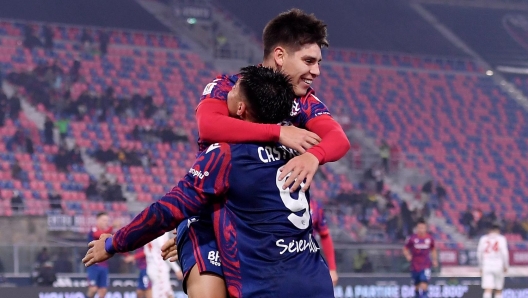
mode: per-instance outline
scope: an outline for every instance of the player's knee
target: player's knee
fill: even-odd
[[[424,290],[424,291],[427,290],[428,286],[428,284],[424,282],[423,282],[419,284],[419,289]]]

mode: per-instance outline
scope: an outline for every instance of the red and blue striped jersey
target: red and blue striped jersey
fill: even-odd
[[[409,250],[412,256],[411,263],[411,271],[418,272],[426,269],[430,269],[432,265],[430,254],[435,247],[435,243],[433,237],[429,234],[424,235],[426,236],[421,237],[416,234],[412,234],[406,241],[405,247]]]
[[[303,97],[297,97],[294,101],[290,115],[290,117],[283,122],[282,125],[293,125],[297,127],[305,129],[308,122],[314,118],[323,115],[331,115],[325,104],[320,101],[315,95],[315,91],[310,87],[308,91]],[[227,95],[241,76],[237,74],[235,75],[223,75],[218,77],[206,86],[200,99],[200,101],[207,99],[214,99],[226,102],[227,107]],[[199,139],[198,142],[200,152],[207,148],[208,144]]]
[[[199,155],[195,163],[188,173],[173,190],[141,213],[128,225],[116,233],[113,240],[114,248],[119,252],[128,251],[141,246],[165,232],[175,228],[182,220],[198,214],[202,208],[213,205],[213,224],[228,290],[231,297],[333,297],[333,289],[328,268],[320,252],[319,246],[314,238],[309,205],[309,193],[297,191],[292,193],[288,189],[282,190],[283,181],[278,180],[279,170],[295,153],[281,146],[258,144],[224,144],[212,144]]]

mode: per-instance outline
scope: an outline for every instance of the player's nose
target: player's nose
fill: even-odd
[[[310,72],[314,78],[320,75],[320,68],[319,64],[315,63],[317,64],[312,65],[310,69]]]

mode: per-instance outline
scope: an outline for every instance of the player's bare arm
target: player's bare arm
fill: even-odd
[[[409,263],[412,259],[412,256],[408,248],[406,247],[404,247],[402,251],[404,256]]]
[[[439,266],[438,257],[437,249],[435,248],[434,247],[431,251],[431,254],[433,267],[437,268]]]

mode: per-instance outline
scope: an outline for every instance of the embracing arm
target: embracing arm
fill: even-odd
[[[204,100],[199,104],[196,112],[199,134],[201,139],[208,143],[226,142],[230,143],[251,142],[278,142],[280,135],[280,126],[273,124],[261,124],[245,121],[235,118],[229,116],[226,102],[224,101],[209,98]]]
[[[322,139],[320,143],[309,149],[308,152],[314,155],[319,160],[320,164],[336,161],[344,156],[350,148],[350,143],[340,124],[328,115],[322,115],[308,121],[306,125],[307,129],[316,134]]]

